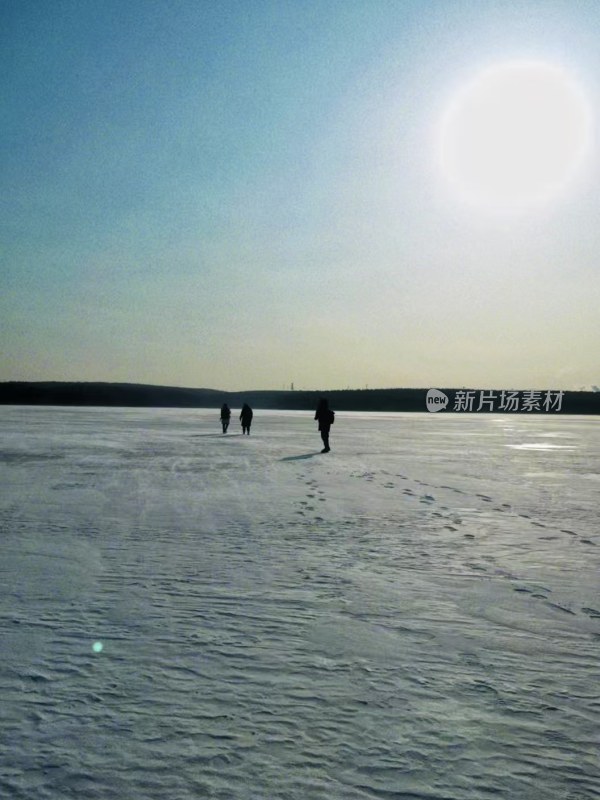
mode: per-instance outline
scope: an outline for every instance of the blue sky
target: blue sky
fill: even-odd
[[[11,0],[0,3],[1,147],[0,380],[105,380],[236,389],[298,387],[472,386],[479,388],[578,388],[600,383],[600,300],[598,163],[596,133],[575,179],[551,202],[519,214],[495,214],[466,204],[440,172],[436,148],[445,107],[467,82],[490,65],[524,59],[541,60],[566,70],[587,96],[594,126],[600,91],[600,6],[595,2],[384,2],[373,0],[331,2],[161,2],[146,0],[47,3]]]

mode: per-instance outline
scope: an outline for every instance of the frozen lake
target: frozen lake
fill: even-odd
[[[422,800],[583,800],[600,797],[600,473],[600,419],[579,417],[338,413],[331,437],[332,452],[324,456],[311,414],[256,411],[251,436],[242,438],[236,416],[226,437],[219,432],[218,410],[86,409],[0,407],[0,796],[12,800],[199,800]]]

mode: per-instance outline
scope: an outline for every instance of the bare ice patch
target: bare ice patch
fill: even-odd
[[[576,447],[568,445],[561,445],[544,442],[537,442],[535,443],[509,444],[505,445],[505,446],[512,449],[521,450],[532,450],[543,451],[562,450],[573,451],[577,449]]]

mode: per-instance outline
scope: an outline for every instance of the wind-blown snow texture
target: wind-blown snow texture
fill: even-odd
[[[0,486],[0,796],[14,800],[115,799],[356,800],[401,798],[575,800],[600,797],[600,536],[598,531],[600,432],[597,418],[452,415],[338,414],[332,433],[332,453],[323,456],[315,422],[303,413],[256,412],[251,437],[241,437],[236,419],[226,437],[219,433],[218,411],[3,408],[1,413]]]

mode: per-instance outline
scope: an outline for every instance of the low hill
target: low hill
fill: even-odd
[[[320,395],[326,395],[335,411],[408,411],[425,412],[427,389],[412,388],[316,391],[263,391],[229,392],[203,388],[199,389],[122,383],[16,382],[0,383],[0,404],[22,405],[141,407],[218,408],[224,402],[237,409],[246,401],[255,409],[313,410]],[[600,415],[600,392],[565,392],[559,397],[553,392],[549,399],[545,391],[539,392],[539,397],[530,398],[531,392],[514,392],[513,403],[502,408],[501,390],[496,391],[494,397],[477,390],[455,389],[441,389],[449,397],[445,412],[516,413],[524,411],[533,413],[593,414]]]

